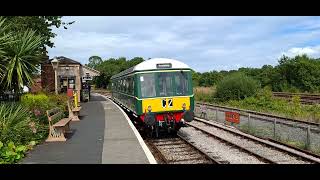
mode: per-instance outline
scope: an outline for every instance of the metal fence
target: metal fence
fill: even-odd
[[[231,125],[245,132],[258,136],[262,138],[268,138],[283,142],[290,145],[309,150],[316,153],[320,153],[320,125],[315,123],[306,123],[298,121],[294,121],[286,120],[282,118],[278,118],[274,116],[271,117],[263,115],[258,115],[254,113],[240,111],[221,108],[222,107],[217,107],[197,104],[195,107],[195,115],[198,117],[219,122],[222,123]],[[236,112],[240,114],[240,124],[229,124],[225,119],[225,112]]]

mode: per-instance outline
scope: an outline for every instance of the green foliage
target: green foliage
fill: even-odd
[[[53,94],[48,94],[49,101],[53,103],[50,103],[55,105],[49,108],[57,107],[61,108],[60,109],[64,111],[65,115],[68,115],[67,102],[67,101],[69,97],[65,94],[57,94],[59,95]]]
[[[121,57],[117,59],[111,58],[102,62],[96,66],[96,69],[100,71],[100,76],[94,78],[94,82],[97,88],[107,88],[110,82],[110,78],[114,75],[120,72],[138,64],[144,61],[143,58],[139,57],[136,57],[132,59],[127,61],[126,58],[122,57]]]
[[[216,91],[216,97],[221,100],[223,101],[230,100],[238,100],[246,98],[255,95],[257,91],[259,86],[257,82],[253,79],[247,76],[242,73],[235,73],[237,74],[232,74],[226,77],[219,83],[218,83]]]
[[[28,108],[34,118],[38,119],[40,123],[47,124],[47,121],[46,110],[58,107],[62,110],[67,114],[68,113],[67,106],[67,102],[68,98],[66,95],[60,94],[59,95],[53,94],[48,94],[48,95],[41,93],[37,94],[33,94],[30,93],[22,95],[20,100],[21,104],[25,107]]]
[[[88,67],[94,68],[94,69],[99,65],[103,62],[102,61],[101,57],[97,56],[92,56],[89,58],[89,62]]]
[[[13,43],[8,44],[4,47],[4,51],[5,51],[3,60],[6,64],[5,74],[1,81],[8,89],[13,88],[15,92],[19,91],[22,87],[22,85],[27,85],[33,82],[31,74],[37,70],[36,67],[41,61],[41,54],[39,50],[43,38],[39,35],[35,35],[35,31],[27,30],[23,33],[18,33],[12,36],[13,38]]]
[[[49,108],[54,107],[55,104],[54,104],[52,100],[51,102],[48,96],[44,94],[33,94],[29,93],[27,94],[23,94],[25,95],[21,96],[21,104],[25,107],[26,107],[32,111],[36,110],[40,110],[42,115],[43,114],[44,114],[46,110],[51,109]]]
[[[13,39],[12,41],[11,33],[6,33],[7,28],[8,30],[8,25],[5,25],[5,19],[1,17],[0,18],[0,60],[1,58],[0,65],[0,82],[3,77],[5,73],[6,64],[4,60],[3,60],[5,57],[5,53],[4,49],[8,44],[12,43]],[[0,93],[1,91],[1,83],[0,85]]]
[[[223,78],[235,73],[242,73],[254,79],[260,83],[261,87],[270,87],[273,91],[296,92],[320,92],[320,59],[311,58],[305,55],[304,55],[291,58],[284,56],[279,59],[279,64],[274,67],[270,65],[265,65],[260,68],[248,68],[242,67],[237,70],[224,71],[216,72],[218,71],[213,71],[201,73],[197,72],[193,72],[193,80],[194,86],[202,86],[207,87],[215,85],[220,82]]]
[[[35,144],[34,141],[31,141],[28,146],[22,145],[14,145],[16,144],[12,141],[11,141],[6,144],[3,144],[0,140],[0,164],[10,164],[18,162],[18,161],[24,157],[27,150],[32,149],[32,148]]]
[[[68,25],[70,25],[74,23],[74,21],[70,22],[63,22],[61,18],[63,17],[61,16],[6,16],[7,22],[7,24],[11,26],[8,30],[8,31],[16,33],[24,32],[27,29],[31,29],[35,31],[36,31],[37,35],[39,35],[44,38],[40,45],[43,52],[47,51],[46,50],[46,46],[50,47],[50,48],[54,47],[54,42],[53,44],[52,40],[55,36],[56,38],[56,34],[52,32],[53,28],[54,27],[58,28],[62,26],[63,26],[66,30]]]
[[[46,50],[46,46],[53,47],[52,38],[56,36],[52,31],[52,26],[60,27],[62,25],[69,25],[74,22],[66,23],[61,21],[61,16],[8,16],[4,17],[0,16],[0,88],[0,92],[7,90],[14,90],[15,93],[19,93],[24,85],[29,85],[33,84],[32,75],[40,69],[37,68],[45,58]]]
[[[34,133],[31,128],[30,125],[33,121],[32,120],[29,116],[30,116],[28,109],[24,108],[22,105],[13,103],[4,103],[0,104],[0,141],[3,142],[13,141],[20,144],[21,143],[25,143],[31,140],[32,140],[32,136]]]
[[[301,105],[299,96],[294,96],[291,102],[283,99],[273,98],[272,96],[272,92],[269,88],[264,88],[259,91],[256,96],[249,97],[242,100],[231,100],[224,102],[215,101],[215,103],[227,106],[234,107],[242,109],[246,109],[265,113],[269,113],[286,117],[296,119],[307,121],[320,122],[320,104],[312,105]]]

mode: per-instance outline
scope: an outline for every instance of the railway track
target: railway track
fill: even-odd
[[[243,152],[254,157],[263,163],[272,164],[316,164],[320,163],[320,157],[317,155],[309,153],[306,153],[297,149],[291,148],[287,146],[261,139],[241,132],[233,128],[222,125],[217,123],[209,122],[205,120],[199,118],[195,118],[193,122],[192,122],[187,125],[195,130],[207,135],[208,138],[212,138],[220,141],[227,145],[231,146],[238,149]]]
[[[294,93],[278,92],[273,92],[273,96],[279,98],[285,99],[291,101],[292,97],[295,96],[299,96],[300,98],[300,102],[303,104],[319,104],[320,102],[320,94],[314,94],[298,93]]]
[[[177,135],[177,136],[169,138],[153,139],[145,140],[147,145],[148,145],[153,153],[160,164],[224,164],[229,163],[221,160],[217,157],[213,157],[209,155],[205,152],[201,150],[196,147],[182,136]]]

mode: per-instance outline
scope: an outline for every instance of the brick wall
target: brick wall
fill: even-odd
[[[41,78],[37,78],[35,80],[34,78],[34,83],[31,87],[30,90],[33,94],[34,93],[38,92],[42,90],[41,82]]]
[[[41,84],[43,89],[47,91],[51,92],[55,91],[55,81],[54,72],[53,68],[51,64],[42,64],[41,67],[42,72],[41,75]]]

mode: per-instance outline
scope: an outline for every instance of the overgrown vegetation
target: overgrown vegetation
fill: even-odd
[[[0,142],[4,144],[2,147],[6,149],[0,152],[6,154],[0,154],[0,163],[6,163],[15,162],[22,158],[24,152],[30,149],[34,145],[40,143],[47,137],[48,133],[48,122],[46,114],[46,110],[56,107],[60,107],[64,111],[66,115],[68,114],[66,101],[68,97],[66,95],[62,95],[46,94],[41,93],[39,94],[26,94],[22,96],[20,102],[8,103],[4,103],[0,104]],[[16,146],[9,145],[11,141]],[[9,154],[6,155],[7,150]],[[20,150],[24,148],[24,151]]]
[[[272,91],[291,92],[306,92],[313,93],[320,92],[320,62],[319,58],[312,58],[305,55],[300,55],[292,58],[284,56],[278,60],[278,65],[274,66],[269,65],[265,65],[260,68],[246,68],[242,67],[237,70],[223,71],[213,71],[201,73],[199,72],[193,72],[193,82],[194,86],[198,86],[209,87],[214,86],[218,84],[226,77],[232,74],[237,73],[242,73],[256,80],[260,84],[262,88],[267,87],[271,88]]]
[[[220,105],[256,111],[260,112],[273,114],[295,119],[298,119],[306,121],[320,122],[320,104],[310,105],[304,105],[300,103],[300,96],[294,96],[290,102],[286,100],[282,99],[274,98],[272,95],[272,91],[267,87],[264,88],[257,91],[256,95],[239,100],[233,100],[221,101],[217,98],[215,98],[215,94],[207,94],[203,93],[199,96],[195,91],[195,101],[202,101]]]
[[[235,100],[241,100],[255,95],[258,89],[258,83],[253,79],[241,73],[235,73],[237,74],[232,74],[226,77],[220,82],[217,85],[216,91],[216,95],[215,95],[220,101]]]
[[[17,95],[22,92],[22,87],[32,85],[33,81],[33,76],[39,72],[38,68],[41,62],[45,59],[46,51],[46,46],[53,47],[52,38],[56,36],[52,31],[52,26],[58,27],[68,25],[73,23],[66,23],[61,21],[61,16],[9,16],[4,18],[0,16],[0,94],[6,91],[13,92]],[[48,129],[48,123],[46,115],[46,110],[55,107],[59,107],[65,111],[67,98],[65,95],[54,95],[41,93],[39,94],[26,94],[21,97],[20,101],[11,103],[5,102],[0,103],[0,164],[7,163],[14,163],[20,160],[24,155],[26,151],[31,149],[34,145],[43,141],[47,137]]]

